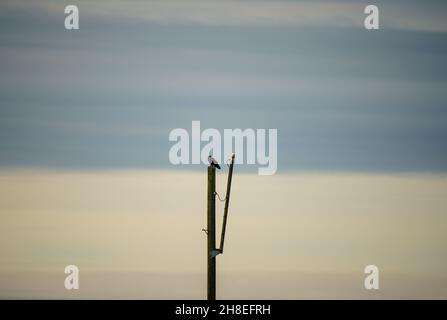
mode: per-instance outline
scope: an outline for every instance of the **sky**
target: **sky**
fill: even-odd
[[[225,255],[219,256],[218,296],[229,298],[447,298],[446,218],[447,122],[446,90],[447,70],[447,4],[443,1],[374,1],[380,11],[380,30],[365,31],[363,10],[370,1],[272,1],[260,0],[200,1],[69,1],[80,8],[80,30],[67,31],[64,27],[64,3],[57,1],[0,1],[0,298],[201,298],[205,296],[205,235],[200,231],[206,224],[206,174],[204,165],[174,165],[169,162],[169,132],[178,127],[190,131],[192,121],[199,120],[202,128],[278,129],[278,168],[275,176],[257,176],[257,165],[236,165]],[[384,281],[382,289],[373,293],[363,290],[364,266],[377,263]],[[63,287],[63,267],[73,263],[81,267],[81,291],[68,293]],[[218,189],[224,194],[226,168],[218,174]]]
[[[78,2],[80,13],[80,29],[72,32],[63,29],[63,3],[54,1],[10,1],[1,3],[0,36],[1,41],[0,136],[0,165],[7,167],[27,167],[85,169],[121,168],[198,170],[200,166],[174,167],[168,160],[168,152],[173,143],[168,141],[169,132],[176,127],[190,129],[192,120],[200,120],[203,128],[278,128],[278,172],[301,170],[393,172],[444,172],[447,167],[447,153],[444,142],[447,135],[446,91],[446,23],[442,13],[446,6],[443,2],[388,1],[379,3],[381,30],[369,32],[363,28],[364,4],[360,1],[327,2],[267,1],[160,1],[151,2],[93,1]],[[254,165],[240,168],[254,172]]]
[[[217,296],[222,299],[380,299],[411,299],[446,298],[447,236],[446,229],[447,176],[404,175],[306,173],[287,175],[261,176],[235,171],[226,233],[224,254],[217,257]],[[206,227],[206,173],[153,170],[84,172],[34,170],[2,171],[0,175],[1,212],[0,237],[0,298],[66,298],[203,299],[206,295],[206,236],[202,229]],[[365,265],[378,265],[380,272],[380,289],[375,293],[363,288]],[[78,265],[80,272],[80,289],[69,291],[63,287],[65,265]],[[224,194],[226,177],[225,173],[217,175],[217,193]],[[217,201],[216,215],[218,235],[223,215],[223,203]]]

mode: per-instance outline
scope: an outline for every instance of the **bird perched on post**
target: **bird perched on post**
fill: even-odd
[[[208,161],[211,167],[214,167],[218,169],[222,169],[221,168],[217,161],[210,155],[209,154]]]

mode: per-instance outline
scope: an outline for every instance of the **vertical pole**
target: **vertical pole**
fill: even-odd
[[[208,240],[207,249],[207,300],[216,300],[216,257],[212,253],[215,249],[215,184],[215,177],[216,169],[210,165],[208,168],[208,194],[207,217],[207,236]]]
[[[227,188],[226,192],[225,201],[224,214],[223,219],[221,236],[219,249],[221,254],[222,253],[223,253],[224,242],[226,229],[227,220],[229,204],[231,188],[232,177],[233,173],[234,159],[235,158],[234,153],[231,158],[231,163],[229,169],[227,184]]]

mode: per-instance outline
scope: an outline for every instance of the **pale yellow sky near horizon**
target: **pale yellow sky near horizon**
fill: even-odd
[[[426,174],[402,175],[388,175],[353,173],[296,173],[285,175],[263,176],[242,174],[235,171],[224,254],[218,257],[218,272],[238,274],[249,273],[257,275],[286,272],[297,274],[313,273],[326,274],[360,274],[360,282],[364,267],[369,264],[378,265],[382,276],[409,275],[424,279],[445,279],[444,273],[447,268],[447,177]],[[205,273],[206,235],[200,230],[206,227],[206,172],[130,171],[83,171],[0,170],[0,275],[6,275],[12,272],[42,273],[49,272],[62,273],[67,264],[76,264],[84,273],[119,272],[135,272],[179,274],[186,273]],[[217,189],[222,196],[225,192],[226,172],[218,172]],[[218,231],[224,206],[219,202],[217,210]],[[286,298],[303,297],[302,293],[288,293]],[[6,286],[2,289],[0,280],[0,296],[8,296]],[[15,284],[9,284],[9,290],[20,283],[20,276]],[[321,297],[325,297],[325,286],[320,287]],[[269,287],[265,287],[265,297],[268,297]],[[240,293],[249,287],[242,286]]]

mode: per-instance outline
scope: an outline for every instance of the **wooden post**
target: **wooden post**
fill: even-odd
[[[228,175],[227,186],[225,201],[224,214],[223,219],[221,236],[219,249],[220,253],[223,253],[224,243],[226,228],[228,212],[230,196],[233,171],[234,161],[235,156],[234,153],[231,157],[231,163],[229,167],[229,171]]]
[[[215,235],[216,231],[215,218],[215,185],[216,169],[210,165],[208,168],[208,193],[207,216],[207,262],[207,296],[208,300],[216,300],[216,257],[213,253],[215,249]]]

